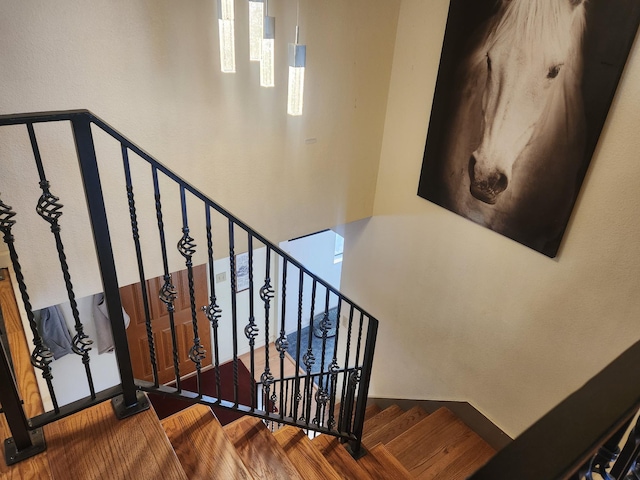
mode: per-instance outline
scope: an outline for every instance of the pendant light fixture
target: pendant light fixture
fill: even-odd
[[[263,33],[263,24],[265,12],[264,11],[264,0],[249,0],[249,32],[250,36],[249,40],[250,48],[250,61],[261,61],[261,56]]]
[[[263,33],[261,57],[260,68],[260,85],[263,87],[274,87],[275,85],[274,73],[275,51],[275,18],[268,15],[268,0],[264,0],[265,11],[263,27]]]
[[[236,69],[235,58],[235,43],[234,8],[234,0],[217,0],[219,25],[219,37],[220,53],[221,71],[225,73],[235,73]]]
[[[298,116],[302,115],[303,107],[304,85],[304,81],[306,61],[306,45],[299,44],[299,0],[298,3],[295,39],[295,43],[289,43],[289,64],[288,91],[287,114],[294,116]]]

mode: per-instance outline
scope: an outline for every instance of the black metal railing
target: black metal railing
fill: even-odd
[[[310,430],[312,426],[320,427],[337,426],[339,431],[347,432],[352,430],[357,389],[357,380],[360,375],[360,368],[349,368],[332,371],[327,374],[321,373],[300,372],[300,374],[275,380],[268,386],[259,381],[256,385],[256,396],[260,401],[259,405],[266,410],[279,413],[281,419],[286,416],[299,419],[306,425],[305,429]],[[322,401],[324,395],[334,398],[334,402]],[[271,420],[272,425],[282,425],[278,420]],[[279,392],[275,398],[269,391]],[[330,396],[336,390],[336,396]]]
[[[13,458],[23,457],[41,443],[32,441],[33,432],[44,425],[110,398],[120,419],[149,407],[143,391],[242,412],[259,418],[330,434],[349,442],[354,455],[359,455],[378,321],[292,257],[167,168],[105,122],[87,110],[0,116],[0,127],[12,125],[26,126],[41,193],[35,201],[37,213],[50,225],[54,250],[37,252],[37,255],[56,255],[71,308],[74,326],[73,351],[83,365],[90,396],[66,405],[58,404],[51,366],[52,354],[39,332],[29,296],[29,288],[19,256],[36,254],[20,250],[20,241],[13,229],[28,206],[10,207],[11,198],[0,199],[0,231],[7,246],[33,338],[32,364],[40,371],[52,401],[52,410],[34,418],[26,419],[11,372],[4,372],[0,400],[10,424],[15,446]],[[40,123],[69,122],[72,129],[104,294],[113,334],[120,384],[106,390],[96,391],[90,353],[92,345],[77,306],[73,275],[64,246],[64,200],[52,193],[65,191],[65,185],[52,185],[47,175],[47,160],[39,151],[37,130]],[[114,220],[106,210],[94,137],[96,133],[119,145],[129,219],[130,229],[135,255],[118,265],[115,259],[110,230]],[[134,378],[122,307],[117,271],[135,263],[141,287],[142,305],[152,382]],[[188,355],[195,369],[197,388],[191,392],[182,387],[179,353],[179,341],[174,314],[178,291],[173,282],[176,252],[180,254],[187,277],[192,340]],[[150,305],[154,295],[165,305],[170,327],[173,370],[172,384],[160,380],[156,339]],[[215,372],[216,396],[208,394],[202,389],[205,354],[198,317],[204,313],[212,330],[212,368]],[[239,398],[240,354],[247,354],[251,379],[256,377],[269,402],[263,403],[253,386],[251,400],[243,404]],[[194,268],[203,258],[208,270],[208,305],[196,304]],[[162,271],[163,284],[157,292],[148,291],[146,270],[152,261],[148,251],[160,252],[160,264],[152,267]],[[233,363],[233,399],[220,397],[220,366],[225,360]],[[152,233],[140,230],[141,202],[153,206],[158,242],[151,241]],[[225,307],[216,286],[216,269],[220,261],[227,262],[230,280]],[[242,281],[247,283],[248,294],[238,294],[237,255],[246,253],[248,258]],[[177,236],[175,217],[179,218],[179,240],[173,252],[168,239]],[[319,314],[320,343],[310,340]],[[140,184],[152,185],[152,199],[145,198]],[[285,363],[294,364],[294,375],[285,376]],[[287,310],[287,298],[296,298],[297,308]],[[222,346],[232,345],[229,358],[223,358]],[[19,179],[23,189],[29,190],[29,178]],[[146,167],[146,179],[133,164]],[[259,349],[263,350],[264,362],[258,360]],[[305,327],[310,339],[303,345]],[[337,312],[331,323],[330,312]],[[273,365],[272,354],[279,360]],[[317,413],[311,413],[312,402]]]

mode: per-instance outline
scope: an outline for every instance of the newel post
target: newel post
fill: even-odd
[[[150,408],[145,394],[137,390],[135,386],[123,315],[115,264],[109,230],[94,144],[91,129],[91,118],[88,112],[75,115],[71,122],[92,230],[103,286],[105,300],[111,322],[115,349],[123,393],[112,401],[117,417],[124,418]]]

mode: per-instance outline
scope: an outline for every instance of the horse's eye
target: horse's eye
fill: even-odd
[[[562,64],[557,64],[559,65],[552,66],[549,70],[547,76],[547,78],[552,79],[556,78],[561,70]]]
[[[492,62],[490,57],[488,53],[486,56],[487,61],[487,65],[488,71],[491,71],[492,69]]]

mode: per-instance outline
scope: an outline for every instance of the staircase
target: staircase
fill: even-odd
[[[495,451],[447,409],[442,408],[429,415],[418,407],[405,412],[395,405],[381,411],[375,404],[368,407],[363,441],[369,453],[356,462],[336,438],[324,434],[311,439],[301,430],[288,425],[273,432],[261,420],[248,415],[222,428],[209,407],[196,404],[159,422],[152,409],[121,421],[116,420],[108,401],[45,427],[48,448],[46,452],[10,467],[0,464],[0,477],[10,479],[34,478],[55,480],[94,479],[116,480],[123,479],[263,479],[348,480],[464,479],[489,460]],[[0,435],[6,426],[3,418],[0,422]]]

